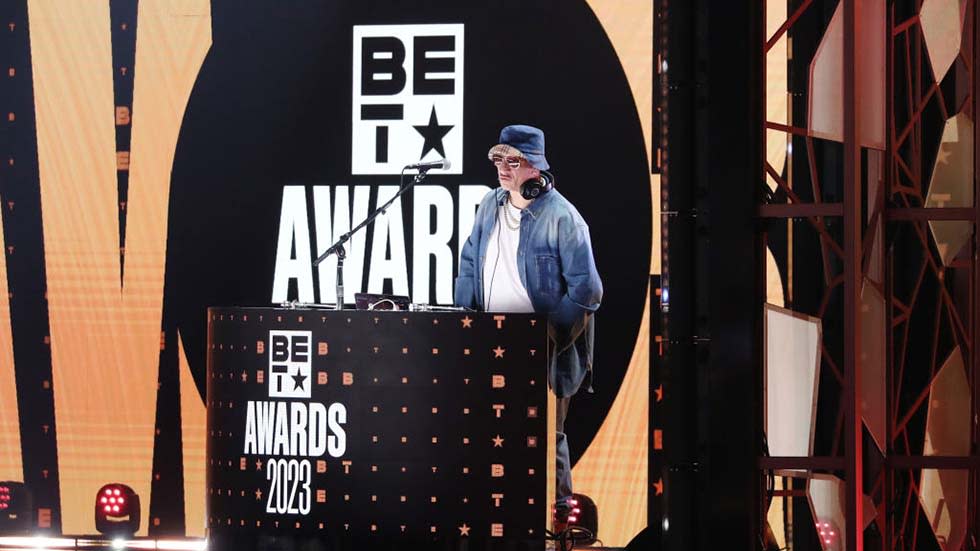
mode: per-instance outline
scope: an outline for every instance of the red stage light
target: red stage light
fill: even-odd
[[[139,496],[130,487],[123,484],[115,483],[103,486],[97,494],[95,513],[96,528],[100,533],[113,536],[130,537],[139,529],[141,512]]]
[[[816,528],[823,546],[826,551],[836,550],[840,548],[839,532],[834,525],[829,522],[823,521],[818,521],[816,524]]]
[[[571,506],[567,518],[567,523],[563,526],[559,523],[556,510],[554,510],[555,516],[555,531],[567,530],[566,534],[572,544],[576,547],[588,546],[596,542],[598,535],[598,513],[596,505],[592,499],[582,494],[574,494],[567,502]]]
[[[33,499],[25,484],[11,481],[2,481],[0,485],[0,534],[6,535],[11,534],[29,533],[33,527]]]

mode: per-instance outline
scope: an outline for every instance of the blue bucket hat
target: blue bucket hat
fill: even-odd
[[[530,165],[540,170],[547,170],[551,167],[545,157],[545,139],[543,131],[535,127],[524,125],[510,125],[503,128],[500,133],[499,143],[490,149],[488,156],[500,155],[505,156],[519,156],[527,159]]]

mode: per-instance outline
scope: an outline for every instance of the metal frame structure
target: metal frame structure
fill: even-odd
[[[856,38],[862,33],[858,0],[840,0],[843,11],[843,97],[842,174],[821,174],[816,161],[816,140],[805,126],[764,121],[765,131],[778,131],[805,141],[809,188],[804,191],[766,159],[764,146],[759,161],[778,189],[768,195],[758,209],[765,246],[769,224],[802,222],[818,236],[822,256],[823,296],[816,311],[806,312],[822,319],[836,300],[841,303],[839,340],[832,346],[821,342],[821,359],[834,384],[821,384],[821,394],[836,394],[837,409],[830,449],[809,457],[759,457],[761,471],[792,469],[842,472],[845,484],[846,550],[865,549],[863,500],[866,492],[875,502],[879,527],[883,527],[882,549],[932,549],[921,539],[918,476],[922,469],[963,469],[969,472],[968,522],[965,549],[976,549],[980,519],[977,503],[977,482],[980,463],[977,414],[980,401],[980,330],[980,262],[977,229],[980,225],[980,181],[974,168],[972,207],[932,208],[926,206],[928,157],[922,118],[927,109],[937,109],[944,120],[950,117],[939,82],[923,82],[932,76],[923,72],[926,52],[918,15],[924,0],[886,0],[887,40],[884,181],[875,197],[866,198],[864,183],[867,173],[861,141],[860,112],[869,106],[859,90],[859,73],[862,61]],[[861,290],[868,272],[877,231],[882,231],[886,258],[883,289],[886,315],[886,441],[881,471],[868,470],[868,446],[865,439],[861,405],[861,373],[862,351]],[[970,456],[928,456],[910,438],[909,423],[914,419],[923,424],[933,379],[943,358],[938,355],[941,323],[947,323],[955,343],[962,349],[970,387]],[[972,224],[971,253],[944,267],[930,240],[929,221],[963,221]],[[896,287],[896,254],[914,248],[921,257],[917,282],[910,293]],[[762,60],[774,46],[818,1],[800,0],[774,35],[765,37],[759,51]],[[945,280],[952,270],[964,270],[969,287],[969,304],[958,308]],[[912,317],[921,308],[935,308],[933,330],[925,334],[910,331]],[[977,0],[968,0],[966,14],[973,29],[972,60],[980,58],[976,30],[979,26]],[[968,98],[976,115],[980,76],[969,62],[965,64],[970,83]],[[910,346],[932,347],[931,365],[909,364]],[[840,200],[826,201],[821,184],[839,178]],[[935,297],[924,297],[922,282],[927,276],[935,281]],[[928,369],[919,385],[910,383],[909,371]],[[913,16],[896,21],[898,4],[915,11]],[[974,164],[980,156],[980,141],[974,136]],[[781,495],[799,495],[798,491],[786,490]],[[763,62],[760,79],[766,82]]]
[[[978,533],[977,480],[980,463],[977,415],[980,392],[980,333],[978,329],[980,274],[978,232],[980,218],[976,203],[980,193],[980,181],[976,173],[976,159],[980,157],[979,142],[974,132],[974,205],[966,208],[925,208],[927,172],[922,115],[927,107],[937,108],[944,120],[952,114],[940,89],[940,82],[926,82],[930,75],[923,69],[927,51],[919,16],[923,0],[915,0],[915,14],[903,20],[896,20],[896,3],[889,5],[888,24],[888,99],[888,146],[886,168],[886,204],[884,217],[893,233],[912,231],[915,244],[921,247],[922,261],[915,286],[908,297],[898,296],[891,284],[887,293],[890,336],[888,371],[888,466],[883,479],[885,502],[897,514],[887,516],[885,545],[889,549],[918,549],[920,536],[919,528],[918,485],[915,475],[925,469],[968,469],[967,545],[975,546]],[[909,389],[904,372],[912,368],[907,351],[912,340],[926,338],[934,351],[939,347],[939,331],[943,310],[952,329],[953,337],[963,352],[971,393],[971,456],[926,456],[909,439],[909,423],[914,417],[923,415],[928,405],[929,386]],[[944,267],[930,248],[928,223],[936,220],[958,220],[972,223],[971,254],[963,261]],[[936,316],[931,334],[917,337],[910,332],[912,313],[919,302],[925,301],[922,283],[927,274],[938,281]],[[953,298],[944,282],[951,270],[966,270],[970,285],[966,320],[957,311]],[[966,6],[967,25],[973,25],[972,60],[977,59],[977,3],[972,0]],[[971,85],[967,101],[971,103],[974,116],[977,112],[978,77],[970,62],[964,64]],[[934,354],[929,366],[929,382],[936,375],[941,359]],[[895,248],[888,250],[891,283],[894,279]],[[899,98],[896,93],[901,79],[905,81],[905,98]],[[902,397],[908,393],[915,398],[906,406]]]

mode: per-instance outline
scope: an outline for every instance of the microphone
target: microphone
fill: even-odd
[[[426,171],[432,169],[448,170],[450,168],[451,164],[448,159],[441,159],[434,161],[420,162],[404,166],[405,169],[416,169],[422,171]]]

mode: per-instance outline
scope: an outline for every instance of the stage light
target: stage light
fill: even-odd
[[[596,542],[598,537],[598,515],[597,508],[593,500],[583,494],[572,494],[569,503],[571,507],[567,519],[567,528],[557,535],[561,541],[570,543],[573,547],[588,546]]]
[[[141,511],[139,496],[128,486],[118,483],[104,485],[97,493],[94,507],[96,528],[101,534],[125,537],[132,537],[139,528]]]
[[[583,528],[589,532],[592,536],[582,541],[576,539],[576,544],[581,545],[592,545],[598,538],[598,514],[597,507],[593,500],[584,494],[573,494],[571,501],[572,509],[569,518],[569,525]]]
[[[833,523],[825,520],[817,520],[816,525],[817,531],[824,551],[835,551],[841,548],[840,532]]]
[[[33,526],[33,503],[32,496],[25,484],[19,482],[3,481],[0,485],[0,534],[31,533]]]

